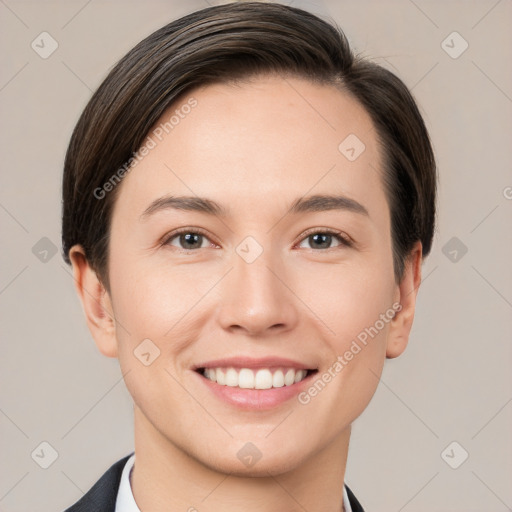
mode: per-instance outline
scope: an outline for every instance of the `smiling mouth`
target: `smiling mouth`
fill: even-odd
[[[205,378],[220,385],[244,389],[259,389],[261,390],[286,387],[300,382],[318,371],[315,369],[299,369],[282,367],[280,368],[262,368],[253,370],[248,368],[220,367],[210,368],[197,368],[196,371]]]

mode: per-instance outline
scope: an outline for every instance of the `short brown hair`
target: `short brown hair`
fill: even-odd
[[[236,81],[264,74],[282,74],[300,77],[322,84],[331,84],[353,96],[368,112],[376,128],[384,162],[383,183],[390,210],[394,271],[397,283],[402,279],[405,262],[415,242],[421,240],[423,257],[430,252],[435,224],[436,164],[428,133],[421,115],[409,90],[394,74],[377,64],[354,55],[341,29],[304,10],[274,3],[249,2],[215,6],[194,12],[170,23],[145,38],[117,63],[90,99],[72,134],[64,163],[62,226],[63,258],[69,263],[69,250],[75,244],[82,244],[89,263],[108,290],[108,254],[111,217],[119,186],[98,200],[93,194],[133,157],[151,129],[170,105],[193,87]]]

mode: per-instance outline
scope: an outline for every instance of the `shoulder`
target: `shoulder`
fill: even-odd
[[[70,507],[63,512],[114,512],[120,482],[123,469],[128,459],[134,453],[131,453],[113,464],[101,477],[94,485],[80,500]]]

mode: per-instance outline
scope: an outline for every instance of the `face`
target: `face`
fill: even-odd
[[[127,386],[135,402],[137,435],[176,447],[208,467],[226,472],[256,474],[289,470],[340,441],[368,404],[375,391],[386,355],[393,343],[402,350],[394,303],[402,298],[394,279],[389,209],[382,183],[382,164],[375,130],[366,111],[352,98],[336,89],[293,78],[262,77],[236,85],[215,85],[193,90],[161,118],[164,123],[192,97],[197,103],[169,129],[150,133],[148,154],[123,178],[112,216],[109,261],[110,290],[109,303],[116,321],[110,336],[94,336],[103,353],[118,356]],[[254,467],[243,463],[245,454],[262,456]]]

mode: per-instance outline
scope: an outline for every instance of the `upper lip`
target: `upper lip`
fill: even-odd
[[[311,365],[287,358],[275,357],[254,358],[250,357],[239,356],[235,357],[218,359],[204,362],[193,366],[194,371],[195,370],[206,368],[232,367],[235,368],[266,368],[281,367],[311,370],[316,368]]]

